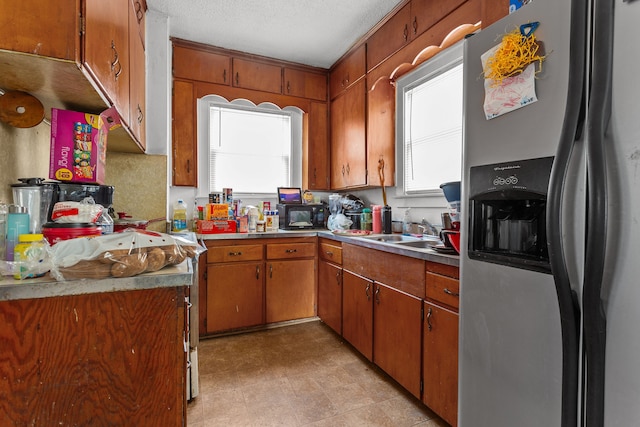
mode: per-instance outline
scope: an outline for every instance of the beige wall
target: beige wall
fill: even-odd
[[[123,211],[135,218],[146,220],[166,217],[167,155],[150,155],[107,152],[106,183],[115,187],[114,200],[114,208],[116,212]],[[0,202],[13,203],[11,184],[18,183],[18,178],[35,177],[48,178],[49,158],[50,126],[44,122],[33,128],[19,129],[0,122]],[[165,231],[165,223],[157,223],[151,228],[158,231]]]

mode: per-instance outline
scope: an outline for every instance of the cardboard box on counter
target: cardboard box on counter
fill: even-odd
[[[115,106],[104,111],[99,115],[53,108],[51,119],[50,165],[49,178],[57,181],[101,184],[105,184],[105,173],[107,138],[109,131],[121,126],[120,117],[115,108]]]
[[[237,229],[237,224],[235,220],[197,220],[197,233],[202,234],[209,234],[232,233],[236,233]]]
[[[206,204],[205,208],[204,219],[207,220],[229,220],[229,205],[225,203],[222,204]]]

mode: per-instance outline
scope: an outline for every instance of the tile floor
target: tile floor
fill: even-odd
[[[402,426],[443,427],[449,426],[417,399],[407,393],[384,373],[365,359],[341,338],[319,320],[261,331],[203,340],[199,344],[200,394],[188,406],[188,427],[241,426]]]

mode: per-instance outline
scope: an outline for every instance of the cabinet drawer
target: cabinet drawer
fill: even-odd
[[[456,279],[438,274],[427,271],[426,274],[426,298],[437,301],[456,309],[459,309],[459,281]]]
[[[306,258],[315,256],[315,243],[274,243],[272,244],[267,244],[267,258],[271,259]]]
[[[320,243],[320,258],[323,260],[335,263],[341,265],[342,263],[342,247],[333,244],[325,243]]]
[[[225,262],[246,261],[253,261],[262,260],[263,254],[263,245],[235,245],[233,246],[229,246],[209,247],[207,253],[207,263]]]

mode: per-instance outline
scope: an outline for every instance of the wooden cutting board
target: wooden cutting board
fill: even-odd
[[[17,91],[8,91],[2,96],[0,96],[0,121],[4,122],[12,126],[20,128],[29,128],[38,125],[44,118],[44,108],[41,102],[33,96],[25,92]]]

